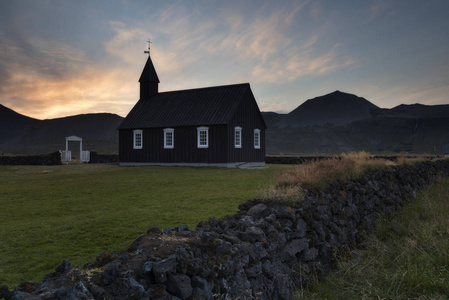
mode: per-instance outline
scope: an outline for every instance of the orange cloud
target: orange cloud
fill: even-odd
[[[55,79],[50,77],[43,77],[38,74],[15,70],[13,76],[9,78],[9,84],[3,88],[4,105],[28,116],[40,119],[52,118],[89,112],[109,112],[113,111],[123,116],[127,114],[132,106],[138,99],[138,87],[134,72],[123,70],[110,71],[90,67],[82,70],[79,74],[73,75],[68,78]]]

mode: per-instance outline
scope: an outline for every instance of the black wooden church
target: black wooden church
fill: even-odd
[[[170,165],[236,167],[251,167],[264,166],[265,156],[265,134],[266,126],[251,89],[248,83],[203,88],[165,92],[158,93],[159,80],[150,56],[148,58],[140,78],[140,99],[126,117],[119,127],[119,157],[121,165]]]

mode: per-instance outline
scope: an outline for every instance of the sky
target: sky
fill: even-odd
[[[237,0],[217,1],[197,0],[193,1],[45,0],[0,0],[0,104],[33,118],[48,119],[86,113],[114,113],[125,117],[139,99],[139,78],[147,58],[147,40],[151,39],[151,57],[160,81],[159,92],[249,82],[261,111],[290,112],[306,100],[338,90],[363,97],[382,108],[391,108],[401,104],[419,103],[428,105],[449,104],[449,0],[397,0],[393,1],[373,0]]]

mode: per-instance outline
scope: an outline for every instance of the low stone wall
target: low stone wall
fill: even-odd
[[[266,156],[265,163],[270,164],[300,164],[305,163],[311,161],[315,161],[329,158],[329,156]]]
[[[98,154],[97,152],[93,151],[91,152],[90,153],[90,162],[88,163],[118,163],[119,161],[119,156],[116,154]]]
[[[300,164],[308,162],[331,158],[341,158],[338,156],[266,156],[265,162],[268,164]],[[408,158],[412,159],[418,156],[379,156],[376,155],[371,157],[374,159],[376,158],[383,159],[393,161],[397,161],[399,157]],[[418,157],[424,159],[432,160],[436,157],[430,156],[420,156]]]
[[[251,200],[241,205],[237,214],[223,218],[200,222],[195,230],[190,230],[185,226],[160,231],[156,228],[149,229],[146,235],[139,237],[126,251],[119,253],[104,252],[99,254],[94,262],[90,262],[80,269],[73,268],[66,260],[52,273],[47,275],[42,283],[22,283],[12,292],[3,287],[0,291],[0,298],[8,299],[33,296],[46,299],[226,299],[288,299],[292,290],[299,287],[315,276],[320,276],[331,267],[338,252],[356,245],[372,230],[380,216],[393,212],[414,196],[417,191],[437,178],[449,175],[449,160],[440,160],[368,172],[357,181],[335,182],[324,191],[308,195],[304,201],[296,207],[264,204],[257,200]]]
[[[59,152],[54,152],[49,154],[28,155],[24,155],[12,156],[4,155],[0,156],[0,165],[61,165],[61,157]]]

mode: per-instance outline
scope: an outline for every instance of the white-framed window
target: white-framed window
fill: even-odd
[[[133,149],[142,149],[143,147],[143,130],[137,129],[139,130],[133,130]]]
[[[235,127],[234,132],[234,136],[235,148],[241,148],[242,146],[242,128],[240,127]]]
[[[256,149],[260,149],[260,129],[254,129],[254,148]]]
[[[208,132],[209,128],[207,127],[198,127],[197,130],[197,147],[200,148],[208,148],[209,135]]]
[[[170,128],[166,128],[165,130],[164,128],[164,148],[167,149],[173,149],[174,147],[174,129]]]

